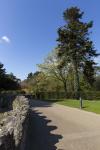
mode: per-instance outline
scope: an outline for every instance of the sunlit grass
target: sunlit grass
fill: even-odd
[[[100,101],[92,100],[93,101],[85,100],[83,102],[83,110],[85,110],[97,113],[98,114],[100,114]],[[76,108],[80,108],[80,101],[78,100],[69,99],[67,100],[66,98],[65,100],[61,100],[57,102],[56,103],[67,106]]]

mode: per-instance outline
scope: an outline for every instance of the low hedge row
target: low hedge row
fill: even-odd
[[[84,91],[86,92],[82,92],[82,98],[86,99],[87,100],[100,100],[100,91]]]
[[[75,98],[74,93],[75,92],[67,92],[67,94],[64,93],[66,92],[58,92],[60,93],[56,92],[40,92],[35,95],[33,93],[33,98],[36,99],[61,99],[66,98],[70,99],[71,97],[71,99]],[[82,90],[81,95],[82,99],[91,100],[100,100],[100,91],[85,91],[83,92]]]

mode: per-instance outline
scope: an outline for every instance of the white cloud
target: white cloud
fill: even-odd
[[[9,44],[11,42],[9,38],[6,36],[2,36],[0,39],[0,43],[8,43]]]

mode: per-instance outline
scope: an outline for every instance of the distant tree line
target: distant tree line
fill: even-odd
[[[64,68],[59,71],[58,67],[57,69],[56,66],[56,59],[54,59],[55,63],[52,63],[53,60],[51,59],[55,58],[54,55],[55,54],[54,51],[50,53],[45,60],[43,64],[39,64],[38,66],[40,71],[36,71],[35,73],[29,73],[26,80],[25,80],[21,83],[22,89],[23,89],[27,92],[32,94],[36,97],[35,98],[56,98],[75,98],[74,91],[74,76],[73,71],[71,66],[65,69]],[[95,70],[94,78],[94,82],[92,86],[85,80],[84,81],[84,77],[81,71],[80,72],[80,84],[82,96],[87,98],[93,96],[90,94],[95,94],[95,99],[96,97],[100,99],[100,68],[99,66],[95,66],[94,70]],[[87,95],[88,93],[88,96],[84,96]],[[51,66],[52,64],[52,68]],[[66,87],[65,85],[66,83]],[[51,62],[48,62],[49,61]]]
[[[20,81],[21,83],[20,79],[17,79],[16,76],[13,75],[13,73],[8,74],[6,73],[6,69],[5,69],[3,64],[1,62],[0,65],[0,91],[4,91],[7,90],[5,91],[10,90],[16,90],[20,89]]]

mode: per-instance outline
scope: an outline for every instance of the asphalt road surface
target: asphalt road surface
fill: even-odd
[[[26,149],[24,150],[100,150],[100,115],[95,114],[90,112],[83,111],[78,109],[68,107],[56,104],[53,104],[45,102],[32,100],[31,105],[31,114],[29,126],[28,135],[26,145]]]

